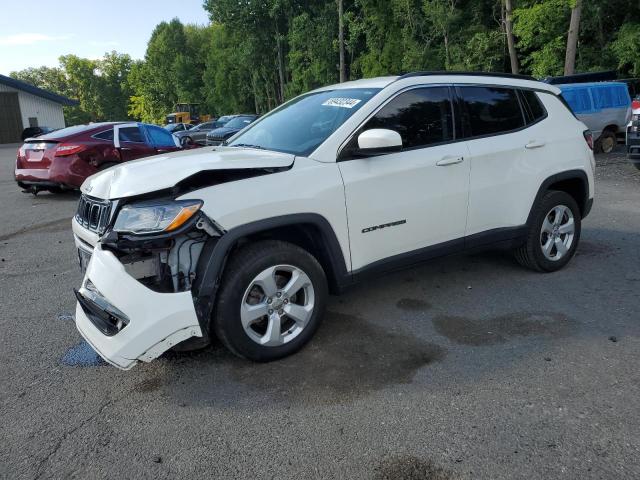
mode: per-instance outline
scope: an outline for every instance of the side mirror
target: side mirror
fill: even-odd
[[[366,156],[373,155],[377,155],[400,151],[402,148],[402,139],[399,133],[393,130],[387,129],[372,129],[362,132],[358,137],[358,148],[356,152],[357,154]]]

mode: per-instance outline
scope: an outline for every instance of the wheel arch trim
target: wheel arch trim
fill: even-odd
[[[531,205],[526,224],[530,226],[533,219],[533,214],[534,208],[551,185],[561,181],[574,180],[580,180],[584,190],[584,198],[577,202],[581,208],[582,218],[585,218],[589,213],[592,203],[590,196],[589,182],[588,177],[585,171],[580,169],[575,169],[558,173],[547,177],[542,183],[538,190],[534,200]]]
[[[318,229],[322,236],[321,241],[326,250],[327,257],[333,272],[324,272],[328,275],[332,273],[339,290],[351,284],[352,276],[347,267],[343,252],[334,230],[326,218],[321,215],[313,213],[298,213],[262,219],[232,228],[220,237],[210,239],[205,245],[198,261],[196,278],[192,290],[195,307],[202,329],[208,331],[209,319],[214,306],[219,285],[229,254],[238,242],[245,237],[270,231],[280,227],[310,225]]]

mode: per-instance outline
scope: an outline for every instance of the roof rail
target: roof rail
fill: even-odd
[[[419,76],[451,75],[466,76],[497,77],[511,78],[537,81],[535,78],[528,75],[506,73],[502,72],[476,72],[454,71],[415,71],[417,72],[412,72],[401,75],[397,80],[401,80],[401,79]]]

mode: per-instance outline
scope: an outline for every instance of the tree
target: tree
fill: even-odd
[[[513,15],[512,0],[504,0],[505,8],[505,22],[504,20],[509,55],[511,68],[511,72],[514,74],[519,74],[519,64],[515,45],[515,41],[513,33]]]
[[[564,71],[564,75],[570,75],[574,73],[579,30],[582,7],[582,0],[573,0],[574,4],[572,6],[569,29],[567,37],[567,41]]]
[[[457,8],[457,0],[424,0],[424,9],[427,19],[440,34],[442,38],[445,55],[444,61],[445,69],[450,69],[452,64],[450,37],[451,27],[459,16],[459,12]]]
[[[104,83],[101,77],[97,76],[98,65],[97,61],[81,58],[75,55],[66,55],[60,57],[59,61],[67,79],[68,91],[72,97],[79,101],[79,106],[70,108],[67,113],[69,123],[74,124],[99,121],[105,118],[104,113],[103,105],[100,98]]]
[[[101,113],[101,119],[106,120],[124,120],[128,118],[128,105],[132,92],[128,79],[132,66],[132,58],[127,54],[120,54],[113,51],[105,54],[103,58],[97,62],[97,73],[99,76],[100,89],[96,100],[100,106],[98,108]]]
[[[636,53],[640,51],[640,23],[631,22],[623,24],[611,46],[612,50],[617,58],[617,68],[623,72],[635,76],[640,76],[640,56]]]
[[[537,77],[542,77],[550,75],[560,75],[563,70],[563,59],[562,55],[565,45],[565,30],[569,16],[567,0],[544,0],[540,2],[531,1],[514,10],[514,33],[519,39],[518,44],[523,66],[528,72]]]
[[[338,17],[339,31],[338,35],[339,51],[339,75],[341,84],[347,80],[345,60],[345,53],[344,30],[344,4],[343,0],[337,0],[338,8]]]

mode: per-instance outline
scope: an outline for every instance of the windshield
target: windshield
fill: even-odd
[[[232,128],[243,128],[248,125],[253,121],[255,120],[255,117],[237,117],[233,119],[224,124],[225,127]]]
[[[234,146],[248,145],[266,149],[304,156],[308,155],[312,152],[361,107],[381,89],[368,88],[370,89],[343,89],[317,92],[298,97],[279,109],[274,111],[235,138],[229,145]]]
[[[164,127],[164,128],[169,131],[172,132],[177,129],[180,124],[169,124]]]

